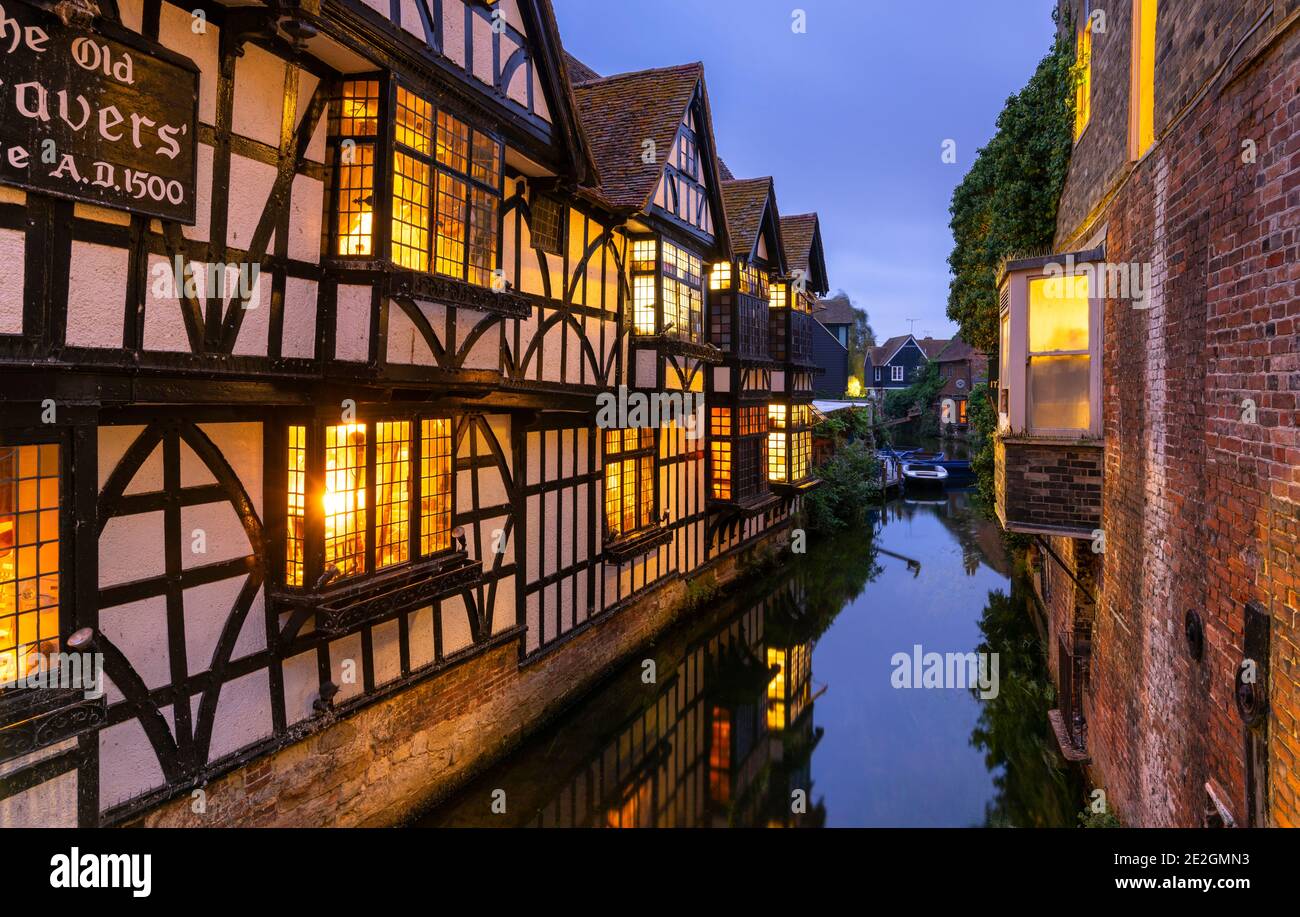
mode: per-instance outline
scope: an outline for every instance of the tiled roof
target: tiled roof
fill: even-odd
[[[938,356],[939,362],[955,362],[968,360],[977,352],[958,335],[951,340]]]
[[[731,181],[735,179],[735,177],[723,159],[719,156],[718,161],[718,165],[720,176],[723,181]]]
[[[726,218],[731,235],[733,254],[739,258],[747,258],[753,250],[762,227],[765,206],[772,189],[772,178],[760,178],[723,181],[721,189]]]
[[[856,320],[857,311],[853,307],[847,295],[841,294],[831,298],[819,300],[815,315],[818,320],[824,324],[853,324]]]
[[[941,354],[951,343],[950,339],[940,339],[928,338],[916,339],[912,334],[902,334],[890,338],[872,350],[872,365],[884,365],[908,339],[913,338],[928,360],[933,360]]]
[[[612,206],[639,209],[646,207],[654,191],[688,105],[703,74],[702,63],[693,63],[680,66],[616,75],[575,84],[574,93],[580,118],[601,178],[601,194]],[[643,159],[643,144],[646,139],[655,141],[656,161],[646,163]]]
[[[601,79],[600,74],[566,51],[565,58],[570,84],[575,85]]]
[[[806,276],[811,271],[810,256],[818,219],[815,213],[783,217],[779,220],[788,266],[791,271],[802,270]]]

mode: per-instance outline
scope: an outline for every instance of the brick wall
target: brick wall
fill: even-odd
[[[1192,825],[1200,822],[1207,779],[1222,785],[1238,822],[1246,821],[1245,729],[1233,702],[1233,675],[1240,660],[1244,604],[1255,600],[1272,615],[1271,813],[1277,825],[1300,825],[1300,638],[1297,634],[1297,521],[1300,510],[1300,352],[1300,269],[1296,233],[1300,210],[1300,59],[1293,27],[1230,81],[1219,81],[1137,167],[1106,208],[1108,262],[1152,262],[1156,287],[1149,310],[1115,299],[1106,303],[1104,353],[1105,491],[1102,526],[1107,536],[1101,605],[1094,630],[1089,744],[1097,773],[1120,816],[1133,825]],[[1261,3],[1192,3],[1160,38],[1161,84],[1166,87],[1166,57],[1187,62],[1171,98],[1242,37],[1241,16],[1254,21]],[[1189,609],[1205,621],[1205,654],[1199,663],[1188,652],[1182,628]],[[1258,162],[1242,163],[1242,139],[1257,141]],[[1258,408],[1252,422],[1242,407],[1247,398]],[[1073,233],[1063,210],[1061,236]]]
[[[1046,442],[1019,437],[1002,436],[995,450],[995,485],[999,511],[1008,528],[1024,527],[1083,530],[1090,533],[1099,526],[1101,512],[1102,486],[1102,447],[1074,443]]]
[[[147,826],[379,826],[397,824],[444,797],[514,747],[637,650],[645,646],[679,617],[685,606],[686,582],[676,579],[631,606],[619,610],[526,667],[520,668],[518,641],[503,643],[403,692],[359,710],[297,742],[235,770],[206,787],[205,812],[195,813],[190,795],[167,801],[138,821]],[[723,585],[740,577],[746,558],[772,551],[776,536],[722,560],[710,570]]]

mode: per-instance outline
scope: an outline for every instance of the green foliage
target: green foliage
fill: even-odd
[[[700,608],[708,604],[718,597],[722,591],[714,572],[709,572],[701,576],[688,581],[685,602],[685,609],[689,611]]]
[[[871,431],[871,408],[847,408],[839,411],[828,417],[814,428],[814,435],[832,439],[838,446],[849,440],[869,438]]]
[[[972,386],[968,402],[968,441],[973,472],[976,478],[977,504],[986,515],[990,515],[994,504],[994,435],[996,431],[997,418],[995,406],[996,391],[989,383]]]
[[[947,315],[960,326],[962,337],[975,348],[995,355],[998,344],[998,306],[995,276],[1000,263],[1009,256],[1049,248],[1055,236],[1057,209],[1067,172],[1073,143],[1074,71],[1075,55],[1072,43],[1059,34],[1050,53],[1043,59],[1024,90],[1009,98],[997,120],[996,134],[978,154],[974,164],[954,193],[950,208],[954,247],[949,259],[952,275]]]
[[[917,381],[906,389],[890,391],[886,394],[882,408],[883,415],[891,420],[905,418],[913,407],[919,407],[922,412],[918,428],[914,432],[915,436],[925,437],[938,436],[938,413],[930,409],[936,402],[945,382],[940,375],[937,363],[931,362],[925,367]]]
[[[1078,813],[1078,820],[1083,828],[1119,828],[1123,826],[1119,819],[1109,811],[1097,813],[1088,810]]]
[[[873,448],[867,439],[859,439],[842,445],[827,462],[818,468],[816,473],[823,483],[805,498],[808,529],[815,534],[824,535],[858,528],[864,524],[867,508],[880,501],[879,465]]]

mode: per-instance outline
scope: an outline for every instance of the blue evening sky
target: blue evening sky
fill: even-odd
[[[915,333],[946,337],[956,330],[946,316],[951,241],[947,210],[952,192],[989,136],[1006,97],[1022,88],[1051,45],[1053,0],[928,0],[553,0],[565,49],[604,75],[703,60],[720,153],[737,177],[775,176],[779,208],[785,215],[815,210],[820,214],[832,291],[842,288],[868,313],[879,340],[910,330],[907,319],[916,319]],[[793,10],[806,11],[807,33],[795,34],[791,28]],[[945,139],[956,141],[957,164],[940,161]]]

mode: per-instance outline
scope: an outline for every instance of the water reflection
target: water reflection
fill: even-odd
[[[881,508],[870,531],[812,547],[809,554],[775,572],[689,628],[680,628],[656,642],[654,684],[645,684],[641,659],[629,664],[557,724],[425,818],[424,825],[627,827],[720,826],[816,827],[842,825],[1069,825],[1082,805],[1082,787],[1055,754],[1045,716],[1052,699],[1033,621],[995,527],[976,516],[960,492],[929,502],[895,500]],[[904,691],[890,687],[890,657],[919,643],[928,649],[997,652],[1002,658],[1000,693],[988,702],[965,690]],[[506,814],[492,813],[493,792],[506,790]]]

